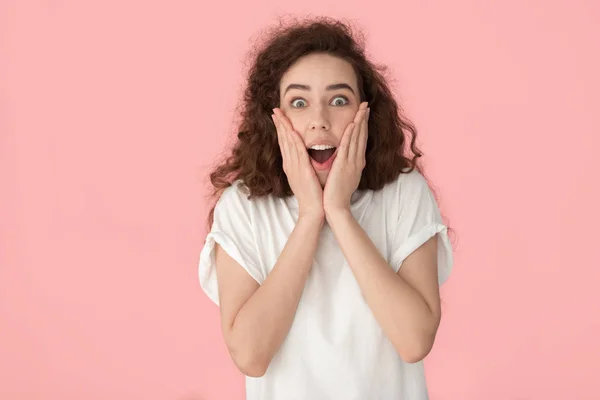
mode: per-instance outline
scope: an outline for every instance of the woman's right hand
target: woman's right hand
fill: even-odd
[[[310,157],[301,137],[293,128],[291,123],[280,109],[275,108],[272,117],[276,127],[279,144],[283,160],[283,168],[291,188],[298,201],[299,207],[299,217],[308,217],[318,219],[322,221],[324,219],[323,198],[323,190],[310,161]]]

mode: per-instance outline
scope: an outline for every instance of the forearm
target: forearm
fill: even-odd
[[[311,268],[323,222],[322,219],[305,217],[299,219],[274,267],[263,283],[241,308],[234,321],[232,329],[235,339],[236,347],[245,354],[247,362],[263,373],[289,332],[307,278]]]
[[[393,270],[349,211],[331,213],[327,218],[334,234],[348,262],[366,301],[385,334],[390,340],[402,358],[409,362],[420,361],[431,349],[439,321],[439,314],[434,306],[428,305],[423,296]]]

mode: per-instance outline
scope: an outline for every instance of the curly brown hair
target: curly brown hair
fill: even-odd
[[[338,57],[350,63],[356,73],[361,102],[367,101],[371,110],[368,129],[369,134],[366,151],[366,163],[358,189],[379,190],[402,174],[416,169],[422,173],[418,160],[422,155],[416,144],[417,132],[413,123],[406,118],[396,101],[385,78],[386,67],[373,64],[365,55],[363,35],[353,31],[348,23],[326,17],[319,17],[302,20],[295,20],[290,24],[281,23],[266,32],[261,45],[254,46],[250,56],[252,60],[242,101],[237,139],[230,154],[209,174],[213,189],[213,197],[217,199],[224,190],[237,180],[241,180],[250,197],[270,195],[281,197],[293,195],[282,165],[282,157],[278,143],[276,131],[271,119],[272,109],[279,106],[280,99],[279,86],[282,76],[298,59],[312,53],[324,53]],[[208,216],[209,229],[213,222],[214,204]]]

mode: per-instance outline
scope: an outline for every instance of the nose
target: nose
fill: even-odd
[[[326,111],[321,107],[316,107],[312,113],[309,125],[309,130],[330,130],[330,124],[328,116]]]

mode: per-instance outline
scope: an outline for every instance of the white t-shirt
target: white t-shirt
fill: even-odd
[[[313,264],[288,335],[272,360],[265,375],[259,378],[246,377],[246,400],[428,400],[428,395],[422,362],[406,363],[401,359],[373,316],[329,226],[325,223],[320,236]],[[298,218],[298,204],[295,197],[282,198],[270,197],[247,199],[238,182],[224,191],[216,206],[213,226],[207,237],[200,256],[199,269],[200,284],[210,299],[219,304],[214,252],[215,241],[261,285],[275,264]],[[453,262],[452,248],[435,200],[423,176],[415,170],[401,175],[379,191],[356,191],[352,198],[351,212],[396,273],[405,258],[433,235],[438,234],[438,277],[440,284],[448,278]]]

